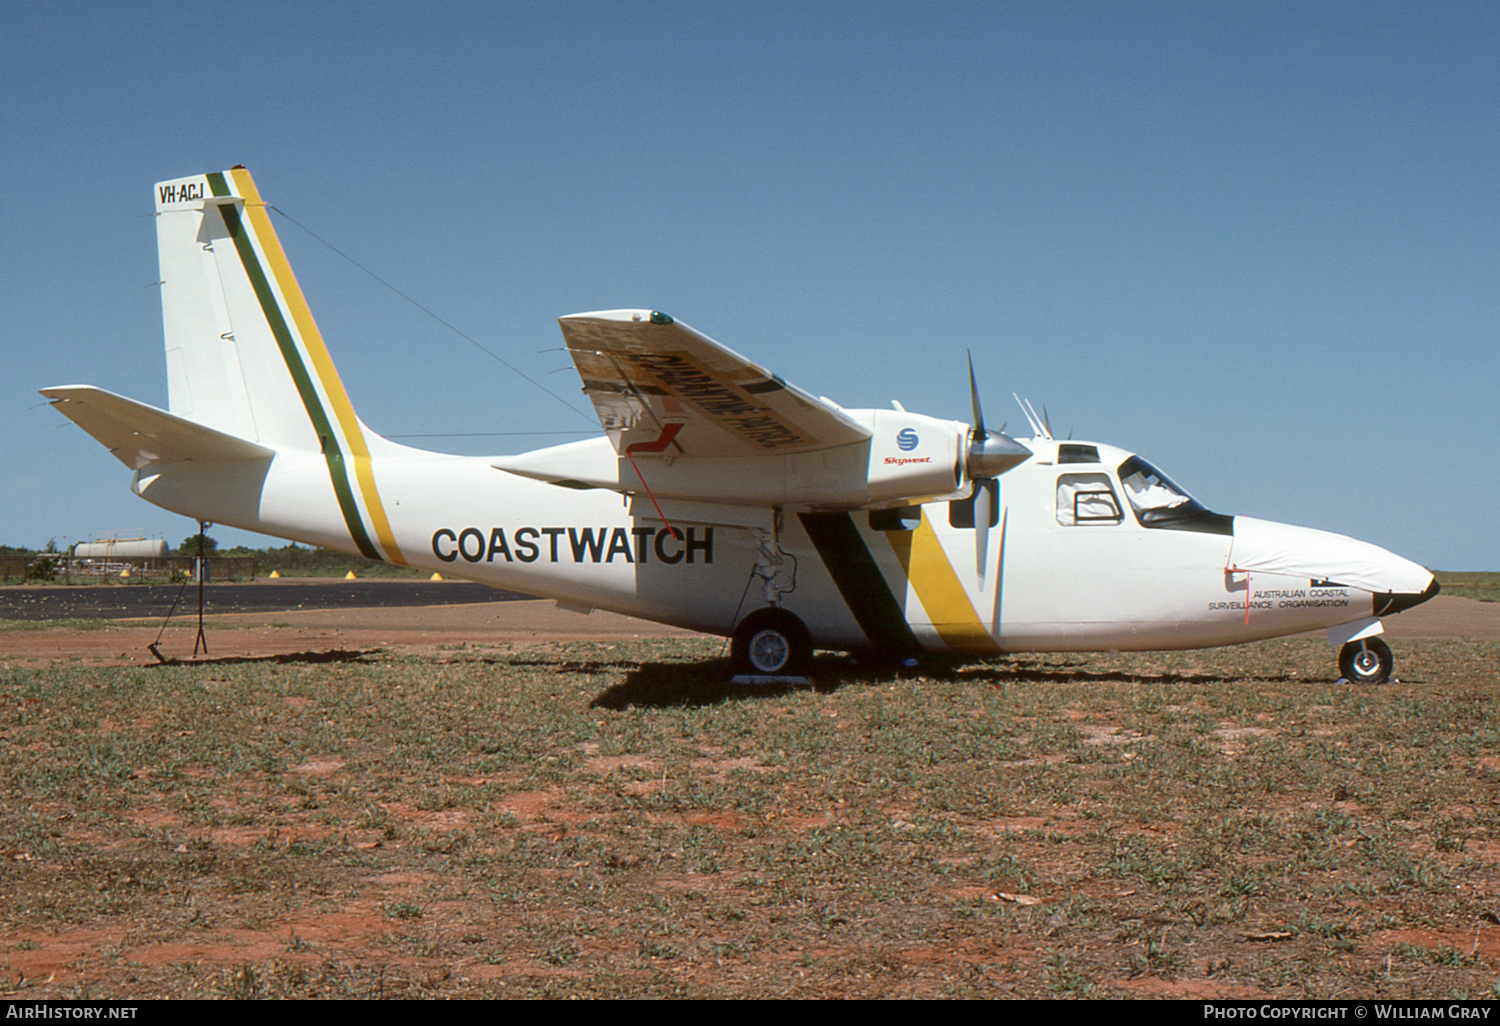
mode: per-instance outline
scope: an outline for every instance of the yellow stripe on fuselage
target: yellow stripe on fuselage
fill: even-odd
[[[231,171],[237,190],[245,202],[245,212],[321,386],[344,436],[354,467],[356,479],[376,536],[391,562],[408,565],[396,542],[375,482],[368,447],[360,424],[271,222],[250,173],[242,168]]]
[[[969,652],[996,653],[999,649],[988,629],[980,620],[931,523],[924,512],[916,529],[910,532],[890,532],[888,536],[910,584],[938,635],[950,649]]]

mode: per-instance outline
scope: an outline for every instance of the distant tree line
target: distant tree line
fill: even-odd
[[[44,549],[38,550],[0,544],[0,583],[12,583],[27,580],[51,580],[59,564],[55,539],[49,541]]]
[[[255,550],[241,545],[222,550],[210,537],[210,555],[241,559],[255,558],[260,566],[257,576],[264,577],[274,569],[283,576],[300,577],[340,577],[352,570],[358,577],[413,576],[417,571],[360,555],[301,544],[284,544]],[[192,555],[198,555],[198,534],[182,541],[192,541]]]
[[[232,560],[241,564],[253,561],[256,576],[266,576],[275,570],[284,576],[342,576],[351,571],[358,576],[412,576],[415,571],[378,560],[325,548],[294,544],[257,549],[244,546],[222,547],[210,534],[203,536],[203,554],[214,559]],[[177,556],[196,557],[199,553],[199,534],[194,534],[185,538],[174,551]]]
[[[264,576],[274,570],[289,576],[340,576],[352,570],[358,576],[408,576],[417,572],[378,560],[325,548],[292,544],[255,549],[239,546],[221,549],[210,535],[207,539],[207,553],[216,557],[253,558],[259,562],[259,575]],[[185,539],[178,551],[184,555],[197,555],[197,535]]]
[[[244,546],[223,547],[208,533],[202,538],[202,553],[215,562],[214,579],[251,576],[266,577],[274,570],[285,576],[342,576],[352,571],[358,576],[417,576],[417,571],[361,556],[324,548],[295,544],[257,549]],[[65,553],[59,551],[54,538],[41,550],[0,544],[0,583],[63,580]],[[170,555],[184,560],[199,556],[199,534],[185,537]]]

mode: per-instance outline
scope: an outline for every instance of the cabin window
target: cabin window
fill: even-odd
[[[1058,448],[1057,463],[1062,464],[1068,464],[1089,463],[1096,464],[1100,462],[1097,446],[1091,444],[1075,443],[1061,443]]]
[[[1094,526],[1120,524],[1123,519],[1122,508],[1106,474],[1063,474],[1057,480],[1057,521],[1064,526]]]
[[[989,491],[989,527],[995,527],[999,521],[999,483],[994,480],[980,480],[974,482],[973,490],[968,498],[948,502],[950,527],[961,529],[975,529],[975,511],[976,499],[980,489]]]

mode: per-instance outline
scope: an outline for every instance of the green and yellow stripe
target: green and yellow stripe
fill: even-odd
[[[355,546],[363,555],[405,565],[376,486],[367,443],[346,392],[250,174],[240,167],[227,173],[233,178],[233,190],[222,172],[207,175],[211,191],[216,197],[239,196],[243,201],[245,226],[235,205],[219,206],[226,226],[316,434],[320,439],[337,501]],[[359,509],[340,438],[347,447],[356,482],[380,548],[372,542]],[[277,300],[278,292],[297,331],[293,333]]]
[[[898,599],[850,514],[838,512],[801,513],[798,517],[840,593],[864,634],[875,648],[901,655],[916,655],[923,646],[910,627],[904,586]],[[924,510],[916,530],[881,532],[893,549],[906,580],[940,638],[950,650],[987,654],[999,653],[1000,648],[976,610]],[[997,575],[996,616],[1000,582]]]
[[[934,628],[948,648],[958,651],[992,654],[1000,651],[987,625],[981,621],[957,573],[954,569],[924,509],[916,529],[909,532],[890,532],[890,541],[905,574]]]

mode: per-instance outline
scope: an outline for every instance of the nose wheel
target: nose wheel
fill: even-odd
[[[1382,684],[1388,680],[1393,669],[1394,659],[1390,647],[1377,636],[1348,642],[1340,650],[1339,665],[1342,675],[1351,682],[1362,684]]]

